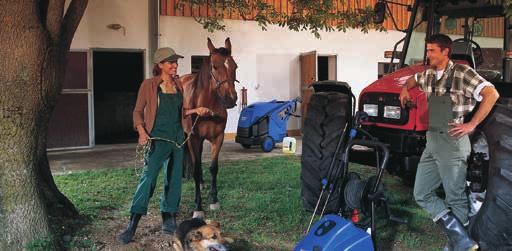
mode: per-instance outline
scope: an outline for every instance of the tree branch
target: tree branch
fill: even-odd
[[[89,0],[72,0],[69,6],[63,19],[61,27],[61,45],[66,48],[66,52],[68,51],[75,32],[81,20],[87,6]]]
[[[46,24],[47,30],[48,30],[53,41],[57,41],[60,35],[61,30],[61,26],[63,15],[65,3],[65,0],[49,0],[47,12],[46,17]]]

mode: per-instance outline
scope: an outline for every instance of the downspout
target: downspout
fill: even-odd
[[[504,44],[504,49],[505,55],[503,61],[503,78],[505,83],[507,83],[512,84],[512,17],[506,18],[505,16]]]
[[[160,10],[159,6],[160,0],[148,0],[148,45],[147,56],[148,60],[147,64],[147,71],[150,75],[146,77],[151,77],[153,65],[152,60],[154,53],[158,48],[159,44],[159,35],[160,37],[159,29],[159,20],[160,14],[159,10]]]

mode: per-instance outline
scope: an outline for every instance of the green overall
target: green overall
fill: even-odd
[[[449,128],[448,124],[454,121],[452,98],[450,98],[451,86],[453,81],[454,73],[448,69],[440,80],[449,72],[449,76],[446,82],[445,94],[436,97],[435,87],[439,84],[439,80],[432,83],[432,92],[429,99],[429,128],[426,134],[427,143],[418,165],[414,189],[414,195],[416,202],[428,212],[435,221],[450,211],[463,223],[467,223],[469,214],[468,198],[465,191],[467,160],[471,150],[469,138],[467,135],[457,138],[450,136],[448,132]],[[437,196],[435,191],[442,183],[445,193],[445,201]]]
[[[161,199],[160,208],[161,212],[168,212],[172,213],[177,212],[180,204],[183,166],[183,149],[170,142],[159,140],[154,140],[141,178],[133,199],[130,212],[144,215],[147,213],[149,200],[152,196],[156,185],[157,177],[163,165],[164,167],[164,187]],[[179,144],[184,141],[184,135],[181,123],[182,94],[179,92],[175,94],[166,94],[158,92],[159,104],[157,110],[155,124],[151,132],[151,137],[158,137],[175,141]]]

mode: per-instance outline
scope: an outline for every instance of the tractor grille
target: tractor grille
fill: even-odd
[[[400,107],[399,94],[391,93],[366,93],[361,95],[359,107],[359,110],[363,110],[363,104],[374,104],[378,105],[378,116],[370,116],[369,119],[370,122],[385,123],[399,125],[403,125],[407,123],[409,119],[409,110],[401,108],[399,113],[401,114],[399,119],[389,118],[384,117],[384,112],[385,106],[396,106]]]

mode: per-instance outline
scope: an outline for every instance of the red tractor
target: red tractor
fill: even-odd
[[[390,72],[386,75],[363,89],[359,97],[358,108],[367,112],[370,117],[363,127],[371,134],[389,145],[392,152],[392,157],[388,166],[388,171],[393,174],[402,177],[406,183],[413,185],[417,165],[425,144],[425,132],[428,127],[428,108],[426,96],[420,89],[416,88],[411,91],[412,102],[405,109],[401,108],[398,98],[400,93],[401,87],[407,79],[416,73],[425,70],[428,64],[425,54],[425,38],[442,30],[446,32],[455,31],[463,31],[463,36],[449,35],[453,38],[452,60],[469,65],[477,70],[477,72],[498,88],[502,97],[510,96],[510,88],[505,82],[511,83],[512,66],[510,58],[504,58],[504,51],[511,51],[510,29],[503,28],[505,35],[505,41],[477,36],[482,32],[482,23],[491,18],[503,16],[502,6],[493,6],[484,1],[415,1],[414,6],[408,6],[411,12],[409,27],[405,30],[406,36],[395,45],[395,49],[391,55]],[[478,167],[473,166],[472,169],[487,170],[487,158],[482,158],[481,150],[476,150],[469,161],[482,166]],[[486,188],[484,182],[478,182],[478,178],[472,172],[473,189],[481,190]],[[355,158],[362,154],[354,152],[354,159],[358,162],[365,164],[366,158]],[[480,44],[493,47],[505,45],[505,48],[483,48]],[[479,133],[475,133],[472,138],[474,143],[478,141]],[[401,53],[395,50],[401,42],[403,44]],[[505,28],[510,25],[504,18],[501,22]],[[399,56],[397,64],[394,55]],[[392,72],[395,65],[397,70]],[[384,1],[380,3],[387,5]]]
[[[406,184],[413,185],[418,163],[426,143],[425,134],[428,127],[428,107],[425,93],[419,87],[409,91],[412,101],[405,107],[400,106],[399,96],[402,86],[409,77],[428,68],[425,39],[436,33],[446,33],[453,39],[452,56],[453,61],[471,66],[482,76],[494,85],[500,94],[500,98],[493,111],[471,136],[472,152],[468,160],[468,190],[475,193],[486,192],[484,203],[475,218],[476,219],[471,231],[474,238],[493,250],[501,245],[512,248],[512,239],[504,236],[512,236],[512,225],[509,219],[512,215],[512,112],[512,18],[504,17],[506,7],[501,3],[506,1],[472,0],[415,0],[412,5],[408,5],[385,0],[379,0],[375,6],[376,22],[382,23],[386,12],[391,4],[400,4],[411,13],[408,26],[404,31],[405,37],[396,43],[387,72],[384,76],[364,88],[357,100],[357,109],[368,113],[368,119],[362,123],[361,129],[388,146],[391,155],[386,168],[388,173],[401,177]],[[351,127],[353,111],[355,105],[348,84],[339,82],[317,82],[312,85],[315,91],[311,98],[303,128],[302,170],[301,174],[303,206],[312,212],[322,187],[322,180],[327,173],[332,160],[340,157],[335,154],[337,138],[341,137],[343,130]],[[350,150],[350,162],[374,166],[379,157],[371,148],[355,147]],[[491,18],[501,21],[500,28],[503,33],[503,39],[481,37],[483,26]],[[338,212],[343,199],[342,189],[334,193],[327,207],[327,211]],[[449,35],[458,31],[461,35]],[[357,137],[366,138],[371,136],[360,135]],[[402,44],[401,52],[396,50]]]

